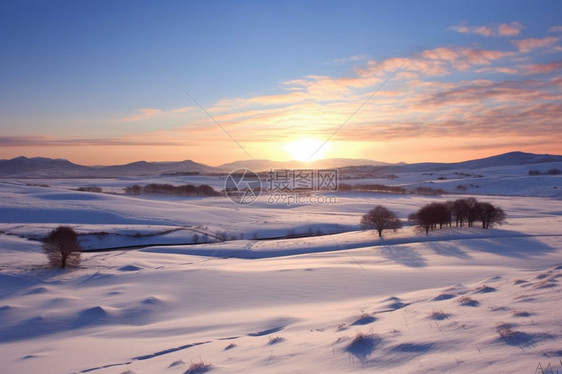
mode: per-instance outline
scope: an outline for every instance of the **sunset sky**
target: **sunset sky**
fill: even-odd
[[[212,165],[253,158],[279,160],[302,158],[330,139],[313,157],[366,158],[385,162],[460,161],[517,150],[538,153],[562,154],[562,1],[167,1],[48,1],[0,0],[0,160],[19,156],[63,158],[85,165],[119,164],[140,160],[169,161],[190,159]]]

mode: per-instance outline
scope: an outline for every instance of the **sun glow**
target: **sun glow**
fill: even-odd
[[[317,160],[323,158],[325,152],[326,152],[328,144],[324,144],[324,142],[320,140],[312,138],[300,138],[290,143],[285,146],[285,150],[291,155],[293,159],[299,161],[304,162]]]

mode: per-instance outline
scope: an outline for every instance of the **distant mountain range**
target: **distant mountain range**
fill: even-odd
[[[556,162],[562,162],[562,156],[557,155],[512,152],[486,158],[454,163],[418,163],[412,164],[400,163],[392,164],[363,159],[353,159],[339,158],[319,160],[311,163],[304,163],[296,161],[282,162],[266,160],[256,160],[238,161],[214,167],[188,160],[176,162],[151,162],[141,161],[123,165],[105,166],[85,166],[76,164],[64,159],[54,159],[38,157],[33,158],[19,157],[8,160],[0,160],[0,178],[83,178],[156,176],[165,174],[174,175],[195,173],[204,174],[224,174],[242,168],[246,168],[256,171],[266,171],[272,169],[294,169],[313,168],[317,169],[338,168],[343,172],[356,173],[366,172],[373,173],[430,172],[449,170],[472,170],[485,168],[518,165],[526,165]]]
[[[384,166],[367,166],[358,168],[353,166],[343,168],[342,171],[347,172],[353,172],[358,171],[362,172],[393,173],[416,172],[434,172],[450,170],[473,170],[494,167],[500,167],[522,165],[529,165],[556,162],[562,162],[562,156],[558,155],[542,154],[527,153],[515,151],[485,158],[453,163],[436,163],[392,164]]]
[[[175,162],[153,162],[139,161],[123,165],[105,166],[88,166],[78,165],[63,159],[54,159],[38,157],[34,158],[29,158],[21,156],[10,160],[0,160],[0,178],[12,177],[25,178],[90,178],[110,177],[133,176],[155,176],[164,174],[193,173],[207,174],[221,172],[217,168],[194,162],[190,160]]]
[[[286,162],[266,160],[251,160],[237,161],[221,165],[217,168],[230,171],[238,169],[245,168],[256,171],[266,171],[272,169],[297,169],[314,168],[319,169],[340,168],[352,166],[381,166],[396,165],[387,163],[364,159],[334,158],[323,159],[308,163],[297,161],[286,161]]]

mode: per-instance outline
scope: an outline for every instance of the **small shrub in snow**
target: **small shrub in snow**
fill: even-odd
[[[349,344],[346,348],[346,351],[352,354],[361,360],[365,360],[375,349],[383,340],[377,335],[373,333],[369,333],[369,334],[358,331],[355,337]]]
[[[43,250],[47,255],[50,265],[57,267],[64,268],[71,266],[75,266],[79,265],[81,248],[77,238],[76,232],[70,226],[60,226],[51,231],[43,241]]]
[[[189,367],[184,373],[185,374],[200,374],[208,372],[211,369],[212,365],[211,363],[206,363],[202,361],[198,362],[191,362],[191,363]]]
[[[285,340],[284,338],[277,336],[273,338],[271,337],[269,337],[268,345],[271,345],[279,343]]]
[[[350,344],[351,345],[364,343],[368,338],[369,340],[370,335],[360,331],[358,331],[355,337]]]
[[[513,310],[513,316],[516,317],[528,317],[532,315],[530,312],[523,311],[519,310],[515,310],[514,312]]]
[[[467,296],[463,296],[459,298],[458,297],[457,302],[460,304],[464,306],[478,306],[479,304],[479,302]]]
[[[362,311],[358,319],[354,322],[353,321],[353,325],[364,325],[369,324],[377,320],[376,319],[373,315],[372,315],[364,311]]]
[[[512,329],[512,325],[508,323],[498,323],[496,326],[496,330],[499,335],[503,338],[505,339],[509,338],[515,334],[516,332]]]
[[[441,310],[435,310],[431,312],[429,316],[433,319],[436,320],[443,320],[448,318],[449,314],[446,313]]]

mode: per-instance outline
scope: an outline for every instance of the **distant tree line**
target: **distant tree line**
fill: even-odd
[[[561,170],[557,169],[551,169],[545,172],[542,172],[538,170],[529,170],[528,174],[531,176],[542,175],[558,175],[562,174]]]
[[[100,187],[94,186],[89,186],[85,187],[80,187],[75,190],[82,192],[87,192],[102,193],[103,191],[104,190]]]
[[[176,172],[166,173],[162,173],[161,176],[196,176],[201,174],[198,172],[192,171],[188,171],[186,172]]]
[[[149,184],[144,186],[136,185],[125,187],[125,193],[131,195],[140,195],[142,194],[159,195],[188,196],[217,196],[222,195],[210,186],[205,184],[197,186],[189,184],[185,185],[176,186],[169,184]]]
[[[429,187],[418,187],[411,189],[407,189],[403,187],[399,186],[391,186],[380,184],[356,184],[352,185],[343,183],[338,184],[338,191],[347,192],[351,191],[372,192],[382,193],[405,194],[434,195],[439,195],[448,193],[442,189],[436,189]]]
[[[445,226],[452,226],[453,222],[458,227],[468,226],[473,227],[476,222],[480,222],[483,229],[489,229],[497,224],[502,225],[506,218],[506,214],[502,209],[487,202],[479,202],[474,197],[463,199],[458,199],[454,201],[440,202],[435,202],[424,205],[417,211],[409,215],[408,220],[416,225],[427,234],[437,228],[441,229]],[[378,205],[362,216],[361,225],[364,228],[377,230],[380,238],[384,229],[389,229],[396,230],[402,227],[402,223],[397,217],[395,213],[389,210],[385,206]]]

